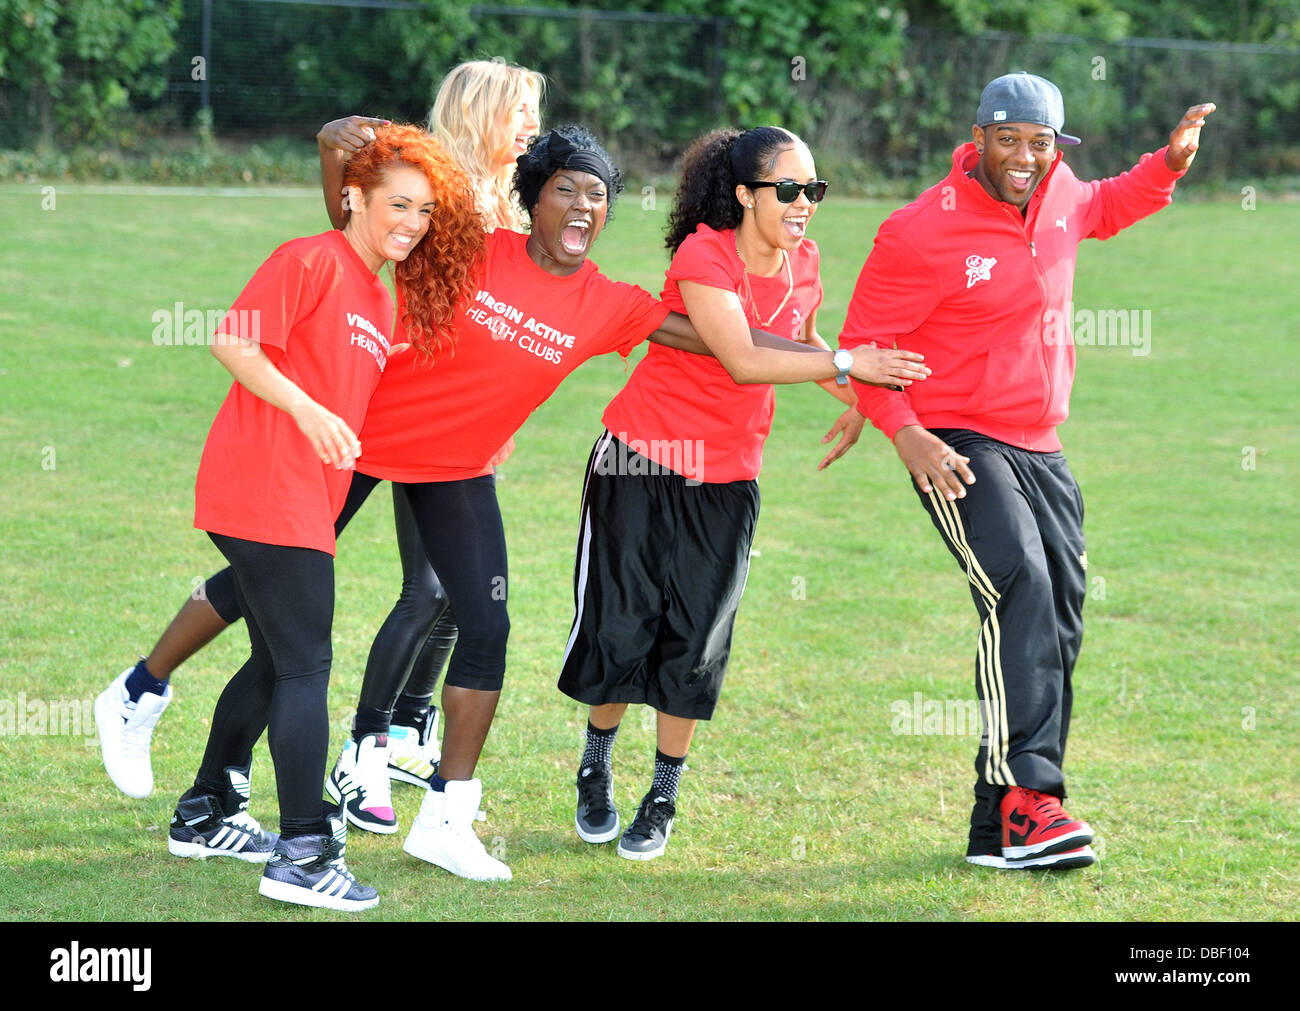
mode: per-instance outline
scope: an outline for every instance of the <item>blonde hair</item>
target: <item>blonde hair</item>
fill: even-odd
[[[428,128],[471,180],[486,229],[504,227],[521,231],[526,229],[528,220],[512,198],[511,189],[515,166],[513,158],[506,158],[514,143],[514,136],[508,133],[509,117],[530,89],[536,94],[539,107],[546,80],[541,74],[513,64],[493,60],[465,62],[452,69],[441,83],[429,116]]]

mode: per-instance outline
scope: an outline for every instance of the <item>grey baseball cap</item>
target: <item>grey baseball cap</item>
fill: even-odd
[[[1058,144],[1075,145],[1081,143],[1079,138],[1062,132],[1064,117],[1063,99],[1058,88],[1050,81],[1023,71],[1001,76],[990,82],[982,92],[977,112],[976,125],[984,127],[1001,123],[1030,123],[1046,125],[1055,131]]]

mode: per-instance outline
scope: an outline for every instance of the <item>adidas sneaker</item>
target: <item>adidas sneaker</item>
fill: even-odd
[[[375,907],[379,901],[376,889],[359,884],[344,862],[347,824],[345,818],[337,814],[329,818],[331,834],[302,836],[279,840],[259,882],[259,893],[273,899],[302,905],[346,911],[359,911]]]
[[[334,801],[342,803],[348,821],[364,830],[380,834],[391,834],[397,832],[398,824],[392,805],[389,775],[389,737],[385,734],[366,734],[359,742],[348,739],[326,783],[326,791]]]
[[[249,862],[263,863],[269,859],[278,839],[276,834],[265,831],[254,817],[247,813],[249,790],[248,769],[230,768],[225,769],[228,785],[224,796],[202,795],[179,799],[169,828],[168,847],[170,854],[178,857],[203,859],[209,856],[226,856]]]

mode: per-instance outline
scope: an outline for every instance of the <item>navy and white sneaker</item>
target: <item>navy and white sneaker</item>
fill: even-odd
[[[264,863],[270,858],[279,837],[263,829],[256,819],[247,813],[249,789],[248,770],[231,767],[225,770],[229,784],[225,796],[203,795],[178,800],[169,831],[168,846],[170,854],[178,857],[203,859],[209,856],[227,856],[253,863]]]
[[[346,911],[359,911],[372,908],[378,904],[378,892],[373,888],[359,884],[344,860],[347,827],[344,817],[332,814],[329,819],[331,834],[302,836],[289,839],[280,839],[259,883],[259,893],[273,899],[302,905]]]
[[[675,805],[667,797],[652,790],[643,798],[633,822],[625,832],[618,845],[618,852],[621,857],[636,860],[650,860],[664,854],[675,816]]]
[[[610,841],[619,834],[620,820],[614,803],[611,768],[603,763],[582,768],[577,777],[577,801],[575,824],[579,837],[589,843],[598,844]]]

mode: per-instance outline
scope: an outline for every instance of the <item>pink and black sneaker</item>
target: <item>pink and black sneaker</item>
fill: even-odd
[[[397,831],[398,823],[393,809],[388,771],[389,759],[389,740],[387,734],[366,734],[359,743],[349,738],[326,783],[326,791],[334,801],[341,804],[348,822],[366,831],[381,834],[391,834]]]

